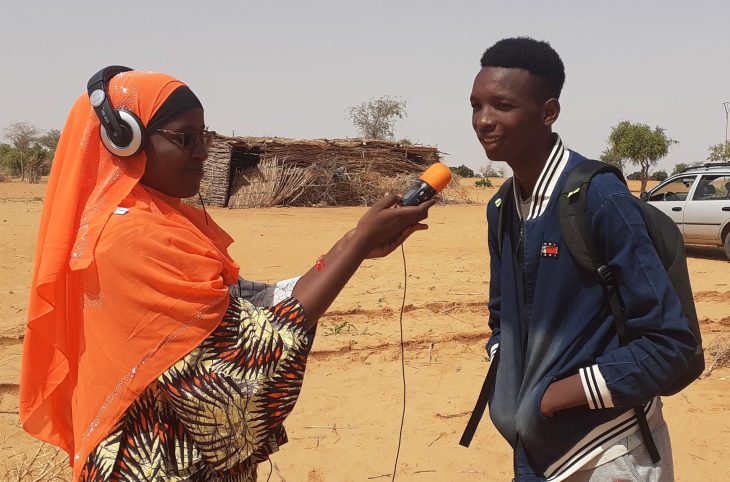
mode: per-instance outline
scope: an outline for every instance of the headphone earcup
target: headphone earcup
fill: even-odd
[[[129,129],[130,138],[129,142],[122,146],[117,145],[113,142],[104,126],[100,126],[100,135],[103,145],[113,154],[120,157],[130,157],[141,151],[145,143],[145,131],[144,126],[140,119],[132,112],[122,109],[114,109],[121,120],[123,129]]]

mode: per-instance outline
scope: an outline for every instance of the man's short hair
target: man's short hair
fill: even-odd
[[[527,37],[503,38],[485,51],[481,59],[481,67],[521,68],[528,71],[542,81],[548,98],[559,98],[565,79],[564,65],[560,57],[548,42],[540,41]]]

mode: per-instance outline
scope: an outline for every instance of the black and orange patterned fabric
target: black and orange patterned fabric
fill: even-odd
[[[112,431],[87,458],[81,481],[188,481],[255,482],[257,465],[287,441],[282,423],[293,408],[301,388],[307,356],[311,347],[313,333],[306,330],[304,312],[296,299],[290,297],[269,308],[257,307],[244,298],[232,296],[227,313],[216,329],[206,340],[158,377],[125,413]]]

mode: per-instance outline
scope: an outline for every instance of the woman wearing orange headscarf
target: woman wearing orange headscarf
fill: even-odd
[[[226,252],[232,239],[201,211],[180,201],[198,192],[211,135],[205,128],[202,105],[187,86],[164,74],[121,70],[101,89],[115,109],[123,109],[121,120],[131,118],[140,124],[141,148],[118,150],[119,141],[99,120],[109,123],[110,109],[98,106],[106,97],[90,91],[75,102],[61,136],[49,182],[38,241],[21,372],[20,414],[23,426],[31,435],[63,448],[70,456],[74,480],[189,480],[256,481],[256,465],[287,440],[281,423],[291,411],[298,396],[317,321],[365,258],[385,256],[418,229],[432,203],[394,209],[398,198],[388,195],[366,212],[355,229],[348,233],[301,278],[269,286],[239,279],[239,267]]]

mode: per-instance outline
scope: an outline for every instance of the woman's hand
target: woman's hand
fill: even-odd
[[[387,194],[377,202],[361,217],[356,228],[345,235],[346,240],[360,244],[363,248],[365,253],[364,258],[377,258],[386,256],[398,247],[414,232],[428,229],[427,225],[419,222],[427,218],[429,209],[437,201],[431,200],[417,206],[400,206],[400,197],[392,194]]]
[[[306,323],[309,328],[314,326],[360,265],[364,258],[382,257],[390,253],[415,231],[426,229],[427,225],[419,223],[428,216],[428,210],[436,201],[429,201],[417,206],[400,206],[400,198],[394,195],[386,195],[368,210],[360,219],[356,228],[348,233],[331,248],[298,282],[292,294],[297,298],[307,314]]]

